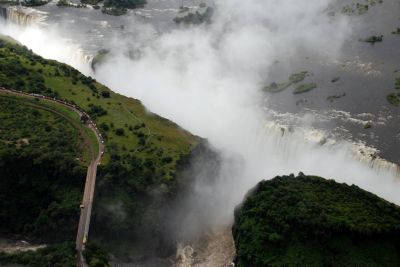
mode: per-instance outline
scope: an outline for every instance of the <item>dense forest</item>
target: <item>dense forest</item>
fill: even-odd
[[[277,177],[269,181],[263,181],[250,191],[244,201],[235,211],[235,221],[233,232],[237,250],[236,265],[241,267],[286,266],[397,266],[400,261],[400,207],[386,201],[353,185],[340,184],[323,178],[299,174],[299,177],[289,176]]]
[[[0,253],[0,263],[13,263],[28,264],[32,266],[45,266],[51,263],[51,266],[74,266],[75,261],[74,242],[79,216],[79,204],[82,197],[86,167],[83,138],[77,129],[72,126],[64,117],[49,111],[37,101],[30,102],[25,99],[0,95],[0,236],[12,239],[22,238],[34,243],[54,244],[36,252],[30,252],[8,255]]]
[[[121,15],[126,14],[127,10],[129,9],[133,9],[141,7],[142,7],[148,2],[145,0],[81,0],[82,5],[83,4],[88,4],[93,5],[96,9],[100,8],[99,4],[102,2],[103,3],[102,12],[106,14],[118,16]]]
[[[77,129],[73,127],[62,117],[47,111],[30,106],[18,99],[9,98],[0,96],[0,178],[0,232],[3,236],[8,234],[17,233],[41,242],[52,242],[68,240],[73,240],[76,229],[79,212],[79,202],[82,194],[86,169],[82,162],[75,159],[84,156],[81,150],[82,140]]]
[[[90,245],[96,246],[96,242],[113,254],[128,259],[133,259],[147,255],[170,253],[175,245],[173,239],[166,245],[163,226],[160,221],[171,208],[176,192],[187,184],[187,179],[179,174],[189,167],[189,160],[200,150],[208,149],[199,145],[202,141],[169,121],[147,111],[139,101],[116,94],[90,77],[86,77],[76,70],[66,65],[39,57],[26,48],[7,38],[1,37],[0,45],[0,86],[59,98],[77,105],[88,112],[97,124],[105,140],[106,150],[98,172],[93,215],[89,239]],[[19,213],[21,224],[10,225],[9,221],[3,219],[0,232],[23,237],[27,236],[40,237],[40,242],[74,240],[80,201],[84,182],[87,153],[77,131],[61,120],[59,124],[46,122],[58,120],[49,118],[50,114],[7,98],[7,107],[3,105],[4,112],[16,109],[29,109],[12,114],[21,114],[21,118],[7,115],[11,125],[16,125],[23,120],[27,120],[25,134],[18,135],[9,143],[10,136],[0,137],[6,141],[0,149],[0,156],[6,153],[10,160],[2,160],[2,183],[14,183],[15,189],[8,184],[0,188],[9,188],[0,212],[4,218],[9,217],[14,207],[10,203],[19,203],[22,205],[35,205],[44,212],[33,209],[31,213]],[[58,223],[68,223],[64,215],[68,218],[71,227],[65,227],[65,232],[56,237],[50,230],[56,228]],[[22,158],[21,150],[31,150],[34,144],[36,148],[31,154],[32,158]],[[14,143],[29,138],[30,145],[18,148]],[[20,171],[26,172],[25,176],[19,176],[23,181],[23,187],[15,178]],[[6,124],[1,123],[0,134],[7,134]],[[41,144],[36,146],[32,138],[40,135]],[[30,200],[18,198],[24,192],[29,195]],[[38,187],[32,178],[45,180]],[[39,111],[39,118],[43,118],[43,124],[34,116]],[[117,236],[119,242],[108,242]],[[15,157],[20,157],[20,161],[14,161]],[[53,149],[59,145],[63,149]],[[11,148],[17,153],[8,152]],[[52,221],[54,217],[61,221]],[[69,194],[63,195],[64,189]],[[58,197],[54,201],[53,194]]]

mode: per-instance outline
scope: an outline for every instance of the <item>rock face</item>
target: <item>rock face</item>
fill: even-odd
[[[233,228],[233,232],[235,243],[237,249],[236,266],[254,267],[267,266],[400,266],[400,208],[376,196],[353,185],[338,184],[332,180],[327,180],[317,177],[300,174],[298,177],[290,176],[277,177],[269,181],[263,181],[250,191],[244,201],[235,211],[235,222]]]

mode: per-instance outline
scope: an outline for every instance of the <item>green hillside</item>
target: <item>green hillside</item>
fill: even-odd
[[[162,246],[159,231],[160,209],[166,212],[176,193],[186,183],[179,174],[187,164],[201,140],[171,122],[147,111],[140,101],[117,94],[76,70],[64,64],[44,59],[8,38],[2,37],[0,41],[0,86],[59,98],[75,104],[84,109],[95,121],[105,140],[105,154],[98,171],[94,210],[89,240],[96,240],[110,251],[122,254],[136,247],[140,248],[144,232],[153,232],[145,239],[156,246],[146,249],[150,253]],[[50,167],[37,174],[38,177],[51,177],[55,190],[59,187],[66,190],[61,182],[70,179],[77,181],[69,193],[74,195],[73,201],[71,196],[58,196],[61,203],[67,202],[75,214],[65,228],[75,229],[78,221],[75,216],[78,211],[85,175],[85,168],[90,159],[90,146],[97,145],[93,133],[75,126],[81,124],[77,114],[65,114],[76,123],[66,123],[58,115],[31,105],[51,105],[50,109],[61,109],[55,104],[50,104],[43,101],[10,98],[0,94],[0,100],[8,105],[1,105],[1,114],[8,118],[9,123],[0,122],[0,142],[0,158],[9,148],[29,150],[31,161],[37,156],[52,155],[65,150],[65,161],[71,161],[80,168],[68,167],[68,172],[58,175],[65,166],[59,166],[57,162],[43,162]],[[11,183],[17,173],[24,172],[24,181],[32,187],[38,186],[30,177],[35,177],[36,169],[31,169],[24,160],[15,156],[12,164],[0,159],[4,175],[0,175],[2,183]],[[14,229],[5,228],[2,223],[0,232],[12,235],[31,235],[36,238],[35,231],[30,228],[18,227]],[[10,189],[8,203],[14,203],[23,188]],[[28,214],[20,212],[21,221],[28,221],[38,219],[36,213]],[[51,241],[51,236],[56,233],[49,230],[36,240]],[[17,143],[26,137],[32,142],[28,146],[20,148]],[[0,213],[5,217],[10,216],[10,211],[3,206]],[[74,240],[75,233],[65,238],[59,238],[55,241]],[[11,137],[6,127],[22,128],[12,131],[16,135]],[[50,135],[46,130],[48,124],[58,135]],[[31,197],[36,201],[42,201],[39,193]],[[41,120],[37,121],[34,116],[38,111]],[[148,253],[136,249],[136,253]],[[51,123],[60,119],[60,123]],[[117,241],[114,234],[119,234]],[[61,112],[68,113],[68,109]],[[79,173],[72,172],[79,169]]]
[[[79,204],[83,190],[85,171],[85,164],[89,161],[85,141],[86,136],[61,116],[46,110],[40,103],[26,102],[21,98],[8,97],[0,94],[0,178],[0,231],[1,235],[20,234],[44,242],[64,240],[73,240],[79,211]]]
[[[262,181],[250,192],[241,206],[236,209],[233,232],[237,250],[236,266],[252,267],[274,266],[399,266],[400,260],[400,208],[378,197],[355,186],[350,186],[317,177],[300,174],[298,177],[290,176],[277,177],[269,181]]]

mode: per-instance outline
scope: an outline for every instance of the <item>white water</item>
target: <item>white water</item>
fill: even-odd
[[[230,227],[226,227],[224,228],[214,229],[205,234],[200,241],[193,246],[189,245],[178,244],[175,263],[172,267],[230,267],[234,266],[232,262],[235,254],[235,246]]]
[[[22,27],[40,24],[45,20],[46,16],[46,14],[42,12],[40,12],[32,8],[20,7],[16,7],[12,6],[14,7],[0,7],[1,9],[0,16],[8,22]]]
[[[9,11],[17,8],[7,8],[7,13],[13,14],[11,18],[9,16],[6,21],[0,17],[0,34],[10,36],[38,54],[45,58],[52,59],[62,62],[75,67],[87,76],[92,74],[90,65],[93,55],[88,54],[83,50],[79,44],[72,40],[68,39],[62,37],[57,29],[37,22],[42,20],[32,19],[36,16],[30,14],[29,12],[36,14],[36,11],[26,11],[26,8],[22,9],[25,12],[19,11]]]
[[[135,21],[126,27],[128,31],[136,33],[135,37],[120,37],[111,41],[112,57],[96,72],[96,78],[120,93],[140,99],[150,110],[170,119],[195,134],[207,138],[223,157],[221,174],[216,183],[211,185],[204,183],[200,173],[194,186],[197,195],[196,204],[202,206],[204,215],[210,225],[227,225],[231,223],[233,210],[249,189],[262,179],[269,179],[277,175],[302,172],[357,185],[390,201],[400,204],[400,184],[397,166],[378,159],[373,161],[359,151],[360,146],[344,141],[330,139],[321,146],[321,133],[310,127],[308,121],[293,131],[279,124],[260,107],[263,97],[260,90],[276,60],[288,61],[306,51],[311,52],[327,61],[340,61],[340,50],[351,28],[343,18],[328,18],[324,12],[331,0],[311,0],[300,4],[293,0],[269,1],[217,0],[216,5],[216,15],[213,25],[194,28],[182,28],[154,36],[154,30],[150,25]],[[68,63],[88,74],[90,70],[86,62],[75,58],[77,47],[60,38],[56,30],[31,27],[24,29],[2,26],[0,32],[10,35],[43,56]],[[128,48],[134,50],[136,57],[128,57]]]
[[[340,50],[351,29],[345,18],[329,19],[324,12],[331,1],[312,0],[299,4],[295,1],[230,1],[218,0],[216,4],[216,17],[212,26],[193,28],[184,28],[160,34],[157,38],[148,37],[147,28],[134,24],[128,29],[140,31],[138,38],[113,40],[114,48],[112,57],[95,73],[99,80],[121,93],[138,98],[151,110],[176,122],[193,133],[206,138],[220,151],[224,158],[221,174],[215,185],[204,184],[200,176],[195,186],[198,196],[195,200],[209,213],[204,216],[214,223],[229,224],[234,206],[240,202],[247,191],[262,179],[269,179],[278,175],[302,172],[357,185],[393,202],[400,204],[400,183],[397,166],[379,159],[371,160],[369,149],[362,144],[353,144],[347,141],[331,140],[324,145],[320,145],[321,138],[312,138],[316,132],[307,120],[292,132],[286,131],[282,134],[281,126],[260,107],[264,97],[260,91],[275,60],[288,61],[308,52],[328,62],[342,61]],[[127,57],[126,47],[135,47],[139,56],[134,59]],[[361,154],[360,148],[368,153]]]

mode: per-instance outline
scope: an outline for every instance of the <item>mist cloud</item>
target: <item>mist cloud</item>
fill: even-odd
[[[0,18],[0,34],[10,36],[36,53],[45,58],[52,59],[62,62],[75,67],[85,74],[88,75],[92,74],[89,63],[89,58],[80,47],[80,45],[72,40],[63,37],[60,33],[60,28],[56,27],[46,27],[46,29],[34,25],[27,27],[22,27],[6,22]]]
[[[395,171],[373,169],[367,164],[354,159],[350,144],[343,141],[330,146],[322,146],[305,140],[306,132],[283,133],[280,127],[274,124],[261,108],[263,97],[260,90],[266,81],[275,61],[284,61],[289,64],[293,60],[310,53],[326,61],[340,60],[340,51],[351,29],[344,17],[330,18],[325,12],[331,1],[281,1],[216,1],[216,11],[213,24],[196,27],[183,27],[146,40],[142,46],[137,46],[138,39],[119,39],[111,44],[112,57],[98,69],[96,76],[104,83],[124,94],[141,99],[149,109],[174,121],[195,134],[205,137],[222,155],[222,168],[216,183],[211,186],[203,183],[204,177],[198,177],[194,189],[197,194],[194,202],[208,212],[210,221],[226,224],[231,220],[234,206],[240,202],[247,190],[263,179],[267,179],[283,174],[303,172],[357,185],[399,204],[400,199],[395,188],[398,184]],[[127,29],[131,31],[140,30],[152,32],[156,30],[135,24]],[[126,56],[133,51],[137,56],[133,58]]]

